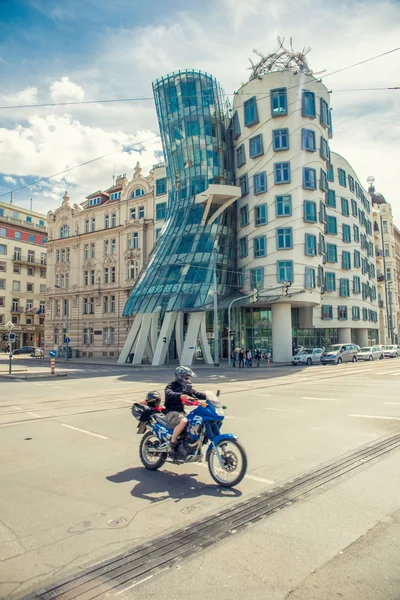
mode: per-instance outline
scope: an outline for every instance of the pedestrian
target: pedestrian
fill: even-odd
[[[261,353],[261,349],[257,349],[255,355],[255,359],[257,363],[257,367],[259,368],[260,367],[260,363],[262,355]]]
[[[236,363],[237,353],[235,349],[233,349],[231,354],[232,366],[234,368],[236,367]]]
[[[243,368],[244,366],[244,354],[242,350],[243,349],[239,349],[239,368]]]
[[[248,368],[252,368],[252,352],[250,348],[247,352],[247,357],[246,355],[247,361],[247,366]]]

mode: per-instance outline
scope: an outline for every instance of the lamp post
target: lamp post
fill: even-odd
[[[213,250],[214,262],[213,278],[214,288],[214,366],[219,368],[219,342],[218,321],[218,317],[217,290],[217,269],[218,251],[218,247],[215,245]]]
[[[394,338],[393,323],[392,302],[392,291],[391,286],[393,283],[393,281],[388,281],[388,289],[389,309],[389,320],[390,334],[391,344],[394,344]]]

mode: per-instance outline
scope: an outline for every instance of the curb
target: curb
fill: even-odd
[[[66,373],[56,373],[55,375],[49,374],[33,373],[21,375],[15,374],[11,374],[4,375],[0,374],[0,378],[13,380],[14,379],[18,380],[22,379],[26,380],[31,379],[48,379],[56,377],[65,377],[69,374],[65,372]]]

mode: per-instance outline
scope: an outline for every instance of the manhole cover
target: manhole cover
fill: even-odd
[[[113,519],[112,519],[107,522],[107,525],[110,527],[115,527],[113,528],[119,527],[125,524],[126,523],[126,519],[122,517],[117,518]]]

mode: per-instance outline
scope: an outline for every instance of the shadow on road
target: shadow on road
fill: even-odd
[[[209,485],[199,482],[195,473],[190,474],[186,473],[178,474],[171,471],[160,471],[148,472],[144,467],[133,467],[106,477],[107,480],[113,483],[126,483],[132,481],[137,482],[130,492],[132,496],[146,500],[152,503],[159,502],[167,499],[171,499],[178,502],[185,497],[190,496],[194,497],[205,496],[236,498],[241,496],[242,492],[235,488],[222,488],[216,485],[211,484]]]

